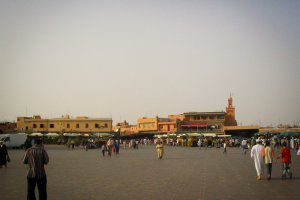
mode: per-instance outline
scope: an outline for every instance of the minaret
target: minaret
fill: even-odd
[[[225,126],[237,126],[237,123],[235,119],[235,106],[234,108],[232,101],[233,103],[233,100],[231,95],[230,93],[230,97],[228,99],[228,106],[226,108]]]

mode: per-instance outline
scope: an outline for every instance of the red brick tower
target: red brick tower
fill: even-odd
[[[237,121],[235,119],[235,108],[232,103],[233,102],[231,94],[230,93],[230,97],[228,99],[228,106],[226,108],[225,126],[237,126]]]

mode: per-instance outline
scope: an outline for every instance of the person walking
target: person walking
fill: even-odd
[[[254,162],[257,174],[257,180],[261,180],[261,177],[263,173],[264,168],[264,164],[262,153],[264,146],[263,148],[262,141],[259,139],[257,139],[256,142],[256,144],[252,147],[250,155],[254,160]]]
[[[290,168],[291,160],[291,155],[290,150],[287,146],[287,143],[285,142],[282,143],[282,148],[280,152],[280,153],[282,160],[282,179],[285,179],[287,174],[288,174],[290,179],[292,179],[292,172]]]
[[[274,151],[270,146],[270,141],[267,140],[266,143],[266,147],[263,149],[262,154],[267,170],[268,176],[268,180],[272,179],[271,178],[272,168],[272,164],[274,156]]]
[[[106,144],[106,147],[108,152],[108,156],[111,157],[112,153],[112,151],[113,141],[110,139],[109,139]]]
[[[5,168],[7,168],[7,162],[10,162],[10,160],[7,149],[6,145],[2,142],[4,141],[0,141],[0,167],[1,169],[4,165]]]
[[[35,146],[28,149],[25,154],[23,161],[24,164],[28,164],[29,166],[29,170],[27,176],[27,200],[34,200],[36,199],[35,194],[35,188],[37,184],[39,195],[39,200],[47,200],[47,179],[45,170],[44,165],[47,165],[49,162],[49,158],[47,153],[43,146],[42,141],[41,139],[37,139],[36,141],[35,139]]]
[[[103,157],[105,156],[105,151],[107,151],[106,144],[104,142],[101,147],[101,149]]]
[[[247,140],[245,139],[243,139],[241,143],[242,148],[245,155],[246,155],[247,151]]]
[[[164,151],[164,149],[163,144],[161,140],[158,140],[157,143],[156,148],[158,159],[162,159]]]

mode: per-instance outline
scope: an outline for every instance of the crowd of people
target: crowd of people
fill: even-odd
[[[282,167],[282,179],[284,179],[288,176],[291,180],[293,174],[290,166],[291,164],[291,153],[286,141],[283,141],[280,145],[280,151],[278,155],[276,156],[275,154],[274,147],[271,147],[271,143],[270,140],[266,139],[263,140],[259,138],[257,139],[256,140],[256,144],[252,147],[251,152],[251,156],[254,160],[255,167],[257,174],[257,180],[261,180],[264,173],[264,169],[266,166],[267,172],[267,179],[271,181],[272,167],[273,163],[277,161],[277,159],[281,159]]]

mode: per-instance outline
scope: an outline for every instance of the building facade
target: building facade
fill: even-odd
[[[121,136],[131,135],[133,134],[137,134],[138,132],[138,130],[137,125],[131,125],[125,120],[124,122],[118,123],[113,128],[113,129],[115,132],[119,131]]]
[[[189,113],[184,113],[184,119],[181,121],[180,126],[180,130],[183,131],[187,131],[206,132],[210,132],[212,131],[217,132],[221,132],[223,128],[225,121],[226,113],[224,112],[187,112]]]
[[[158,130],[158,117],[151,118],[143,117],[142,118],[138,118],[137,123],[137,127],[139,132],[157,132]]]
[[[0,125],[0,134],[4,133],[8,133],[16,131],[17,125],[16,123],[8,122],[1,122]]]
[[[112,132],[112,118],[96,118],[80,117],[72,118],[68,115],[61,118],[47,119],[43,119],[39,116],[27,117],[17,117],[17,130],[20,132],[38,132],[45,133],[49,132],[64,133],[89,133],[108,132]]]

